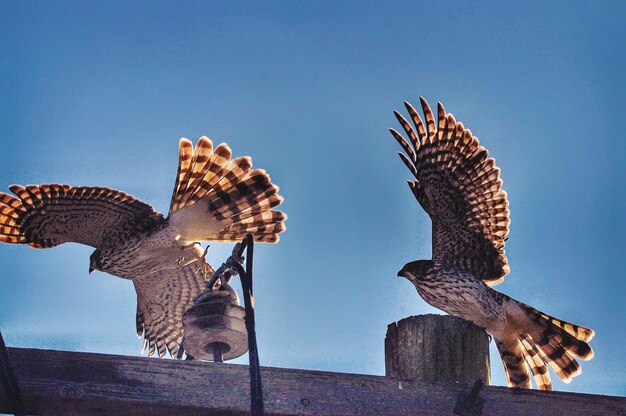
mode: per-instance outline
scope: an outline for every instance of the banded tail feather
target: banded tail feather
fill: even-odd
[[[522,353],[524,359],[530,368],[534,378],[537,388],[541,390],[552,390],[552,385],[544,359],[542,357],[542,353],[536,344],[528,334],[520,337],[520,341],[523,347]]]
[[[284,200],[278,193],[279,189],[263,169],[252,169],[252,161],[250,157],[239,157],[231,160],[232,152],[228,146],[223,143],[214,148],[211,140],[206,137],[201,137],[194,148],[192,142],[184,138],[179,141],[179,168],[170,206],[170,218],[181,231],[181,235],[190,240],[215,240],[232,242],[239,241],[248,233],[252,234],[256,241],[275,243],[279,240],[278,234],[285,230],[284,222],[287,217],[283,212],[271,210]]]
[[[531,388],[529,373],[533,374],[537,388],[544,390],[551,390],[552,386],[547,369],[549,366],[559,378],[567,384],[583,371],[576,359],[589,360],[594,357],[593,351],[587,342],[591,340],[594,334],[593,330],[560,320],[505,295],[500,293],[504,300],[504,306],[507,316],[507,327],[494,331],[489,331],[494,336],[505,370],[509,386]]]
[[[496,339],[496,344],[504,367],[505,373],[509,387],[527,388],[531,388],[530,379],[527,365],[524,358],[524,353],[521,345],[517,338]]]
[[[205,195],[220,181],[227,177],[229,172],[236,168],[231,158],[232,152],[228,145],[223,143],[214,148],[211,140],[206,137],[201,137],[194,150],[192,142],[184,138],[179,141],[179,167],[170,207],[170,212],[174,212],[181,208],[194,203]],[[248,158],[241,158],[237,160],[241,169],[246,170],[246,161],[248,165],[247,170],[252,166]]]

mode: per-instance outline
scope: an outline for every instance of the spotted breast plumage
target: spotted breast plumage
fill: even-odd
[[[531,388],[531,373],[538,389],[552,390],[548,366],[566,383],[582,371],[575,358],[586,360],[593,358],[593,352],[588,343],[595,334],[592,330],[560,320],[535,309],[491,288],[502,281],[509,269],[504,247],[509,231],[509,205],[495,161],[479,143],[478,139],[439,104],[437,120],[427,102],[420,97],[425,123],[410,103],[404,102],[413,124],[398,112],[394,112],[408,138],[391,128],[391,133],[404,150],[400,157],[415,179],[408,182],[411,191],[430,217],[432,224],[432,259],[414,261],[405,265],[398,274],[412,282],[423,299],[430,304],[450,314],[469,320],[482,327],[493,336],[500,354],[509,387]]]
[[[182,357],[181,345],[183,335],[182,314],[193,304],[193,299],[203,288],[214,269],[206,262],[206,251],[202,250],[199,241],[236,242],[251,232],[255,241],[273,243],[279,240],[278,234],[285,230],[286,214],[272,209],[284,200],[278,194],[279,189],[264,170],[253,168],[250,157],[231,158],[230,147],[223,143],[214,148],[211,139],[201,137],[194,148],[192,142],[184,138],[179,141],[179,164],[168,219],[145,203],[123,192],[103,187],[75,187],[59,184],[27,185],[13,185],[9,187],[16,197],[0,192],[0,242],[24,244],[37,248],[53,247],[66,242],[82,243],[96,248],[90,258],[89,272],[97,270],[133,281],[137,294],[137,334],[144,337],[144,348],[151,355]]]

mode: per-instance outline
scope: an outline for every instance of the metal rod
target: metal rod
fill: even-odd
[[[27,414],[20,395],[18,384],[13,371],[7,349],[1,331],[0,334],[0,376],[3,388],[7,396],[10,408],[13,409],[14,415],[19,416],[26,416]]]
[[[237,262],[238,259],[241,259],[244,251],[248,245],[247,236],[241,243],[237,243],[233,249],[231,256],[214,272],[213,276],[209,280],[206,285],[206,289],[213,290],[213,288],[217,282],[223,274],[227,274],[227,281],[231,279],[230,272],[233,268],[233,264]],[[236,258],[237,260],[233,259]]]
[[[220,342],[216,342],[218,343],[213,344],[213,353],[214,357],[213,361],[217,363],[223,363],[223,356],[222,345]]]
[[[210,292],[221,277],[225,276],[228,281],[233,274],[239,274],[243,291],[245,311],[245,322],[248,335],[248,339],[251,403],[251,416],[264,416],[264,411],[263,394],[257,343],[256,339],[254,309],[253,286],[252,282],[253,272],[254,240],[252,234],[247,234],[241,243],[238,243],[233,249],[232,254],[215,272],[207,284],[206,289]],[[214,362],[221,362],[222,350],[217,344],[214,348]],[[244,251],[247,251],[246,268],[242,267]]]
[[[234,265],[240,277],[243,291],[244,303],[246,311],[245,321],[248,334],[249,360],[250,364],[249,368],[250,374],[251,402],[251,412],[252,416],[264,416],[264,409],[262,383],[256,338],[255,328],[254,307],[252,271],[253,267],[254,243],[252,234],[247,234],[244,243],[247,248],[246,270],[239,264]]]

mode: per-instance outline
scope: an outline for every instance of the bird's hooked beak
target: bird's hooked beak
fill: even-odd
[[[406,265],[397,273],[397,274],[398,277],[402,277],[412,282],[413,282],[413,273],[410,272],[410,267],[408,267],[410,263]]]
[[[96,270],[101,270],[101,253],[99,249],[96,249],[91,255],[90,257],[89,274]]]

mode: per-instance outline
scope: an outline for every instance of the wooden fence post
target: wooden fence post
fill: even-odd
[[[404,380],[433,382],[457,382],[472,383],[481,378],[488,385],[490,377],[489,364],[489,339],[484,329],[460,318],[446,315],[435,315],[430,314],[409,317],[388,325],[385,343],[385,360],[386,376]]]

